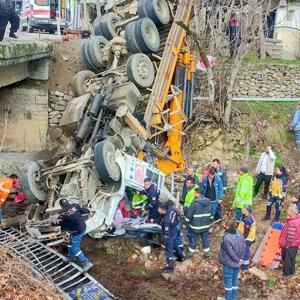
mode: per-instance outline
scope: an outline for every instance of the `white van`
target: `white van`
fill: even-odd
[[[23,0],[22,6],[22,10],[20,16],[20,24],[22,31],[28,30],[28,32],[32,32],[36,29],[47,31],[50,33],[54,33],[57,28],[57,20],[56,22],[58,4],[57,0]],[[60,28],[63,29],[65,26],[65,22],[61,22]]]

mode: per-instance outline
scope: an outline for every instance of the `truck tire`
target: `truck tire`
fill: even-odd
[[[95,19],[93,23],[94,33],[97,37],[99,34],[99,36],[103,36],[103,33],[102,33],[100,21],[101,21],[101,17],[99,17]]]
[[[106,47],[104,46],[108,43],[107,39],[102,36],[93,36],[95,37],[91,37],[88,44],[88,49],[89,56],[94,66],[98,69],[100,69],[105,68],[105,64],[102,58],[102,53],[101,48]]]
[[[101,181],[104,183],[108,184],[113,182],[117,182],[119,181],[121,177],[121,173],[120,169],[118,165],[115,161],[114,152],[115,154],[115,147],[111,142],[107,141],[101,141],[95,145],[94,152],[94,159],[96,170]]]
[[[112,38],[115,36],[117,36],[116,25],[120,20],[121,19],[116,13],[110,12],[101,17],[100,22],[100,27],[104,37],[108,40],[114,39]]]
[[[139,20],[138,20],[135,25],[135,36],[137,43],[142,51],[144,53],[148,53],[155,52],[159,49],[160,45],[160,38],[159,33],[156,26],[152,20],[148,18],[143,18]]]
[[[125,35],[126,43],[128,50],[132,53],[137,53],[142,52],[137,43],[135,35],[135,28],[136,22],[134,21],[135,22],[131,22],[125,26]]]
[[[127,75],[129,80],[134,83],[137,87],[142,88],[147,88],[151,86],[154,80],[155,72],[153,64],[149,57],[147,55],[140,53],[135,54],[131,55],[127,62],[126,69]]]
[[[150,0],[139,0],[138,2],[138,6],[137,11],[140,18],[148,17],[147,16],[146,2]]]
[[[88,94],[87,88],[85,82],[89,77],[95,75],[95,73],[91,71],[87,70],[84,70],[77,72],[73,79],[72,84],[73,91],[76,97],[86,94],[87,92]]]
[[[89,40],[85,40],[81,43],[80,48],[80,60],[85,67],[87,69],[94,72],[98,72],[98,70],[93,64],[90,58],[89,59],[89,54],[87,50],[88,44],[89,44]]]
[[[24,190],[26,195],[26,199],[34,203],[37,203],[45,201],[46,199],[47,194],[42,188],[35,180],[36,175],[40,168],[39,167],[35,162],[31,162],[26,165],[21,169],[20,174],[20,181]]]
[[[147,17],[151,19],[157,26],[162,26],[167,24],[170,22],[171,18],[170,10],[168,4],[166,0],[147,0],[146,5]]]

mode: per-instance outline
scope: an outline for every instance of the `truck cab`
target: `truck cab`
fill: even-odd
[[[22,10],[20,16],[21,29],[24,31],[32,32],[36,29],[39,29],[43,31],[46,31],[52,34],[56,31],[57,28],[58,4],[57,0],[23,0],[22,6]],[[66,26],[65,22],[61,21],[60,28],[62,29]]]

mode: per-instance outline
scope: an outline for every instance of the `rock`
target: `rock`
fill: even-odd
[[[51,118],[50,120],[49,118],[49,123],[58,123],[61,121],[57,118]]]
[[[138,259],[138,255],[134,254],[131,256],[131,260],[134,261],[136,261]]]
[[[56,96],[61,97],[65,96],[63,95],[65,94],[59,91],[55,91],[54,94]]]
[[[146,246],[142,248],[141,249],[142,254],[148,254],[148,256],[151,252],[151,246]]]
[[[189,259],[179,264],[176,264],[175,270],[178,272],[186,274],[193,265],[193,263],[192,259]]]
[[[74,98],[70,95],[65,94],[64,96],[64,100],[69,101],[73,99]]]
[[[154,263],[150,260],[149,260],[145,262],[145,270],[148,271],[154,271],[155,270],[155,266]]]
[[[68,57],[63,55],[62,57],[63,61],[68,61],[70,59]]]
[[[175,281],[176,278],[174,273],[161,273],[162,277],[163,277],[167,280],[171,282]]]
[[[62,111],[64,111],[66,107],[62,105],[55,105],[55,110]]]
[[[255,267],[253,267],[249,269],[249,272],[253,275],[257,277],[261,280],[266,281],[268,280],[268,275],[263,271]]]

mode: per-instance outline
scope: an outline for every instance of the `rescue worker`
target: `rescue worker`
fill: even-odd
[[[186,194],[184,200],[184,209],[188,208],[194,200],[195,199],[195,195],[194,190],[198,187],[195,183],[195,179],[192,177],[188,177],[186,180],[186,185],[187,189]]]
[[[188,257],[192,257],[194,254],[197,246],[197,242],[200,235],[202,241],[204,254],[203,257],[208,260],[211,256],[210,247],[210,241],[209,230],[211,222],[213,218],[212,204],[210,199],[204,197],[201,193],[201,188],[197,187],[195,190],[195,199],[186,212],[185,216],[185,220],[187,223],[187,227],[189,243],[189,251],[187,255]]]
[[[242,213],[243,215],[238,225],[238,231],[242,234],[243,234],[245,242],[245,250],[243,260],[243,264],[241,265],[241,269],[244,270],[248,269],[250,264],[249,258],[250,254],[250,249],[251,245],[255,242],[256,225],[254,217],[252,213],[252,208],[248,206],[244,206],[242,209]]]
[[[3,217],[2,207],[7,199],[10,198],[14,199],[17,197],[16,202],[21,202],[25,200],[25,194],[20,189],[20,184],[18,180],[18,176],[15,174],[11,174],[9,177],[5,178],[0,178],[0,220],[4,218]]]
[[[184,256],[185,258],[184,247],[184,243],[181,224],[180,221],[177,226],[177,235],[176,242],[178,246],[182,251],[183,258]],[[166,203],[169,209],[169,207],[174,207],[174,202],[171,200],[167,200]]]
[[[272,146],[267,146],[264,152],[261,153],[256,169],[255,174],[256,172],[257,178],[256,183],[254,189],[254,196],[255,198],[258,193],[261,185],[264,181],[264,185],[263,198],[267,199],[267,196],[269,191],[269,187],[272,177],[274,173],[274,169],[276,158],[276,156],[272,150]]]
[[[173,206],[170,206],[166,203],[159,203],[158,211],[161,216],[160,225],[161,225],[164,237],[164,242],[166,258],[167,265],[160,271],[165,272],[174,272],[174,250],[175,250],[178,262],[183,260],[183,255],[181,250],[178,246],[176,242],[177,234],[177,226],[179,223],[179,214]]]
[[[284,263],[284,267],[282,276],[287,277],[291,276],[291,275],[295,274],[296,257],[300,246],[300,213],[296,205],[294,204],[287,209],[287,219],[283,229],[281,232],[279,240],[279,244],[282,248],[282,258]]]
[[[245,205],[246,206],[252,207],[253,193],[253,178],[249,175],[248,171],[249,172],[247,167],[242,167],[239,171],[239,179],[237,184],[233,203],[233,207],[235,208],[236,212],[236,221],[239,222],[242,217],[242,209]]]
[[[240,271],[240,267],[243,263],[243,259],[244,255],[245,247],[244,237],[236,230],[236,222],[232,220],[227,220],[224,225],[225,233],[222,239],[220,249],[219,257],[219,261],[223,266],[223,277],[225,293],[225,300],[238,300],[238,275]]]
[[[300,150],[300,104],[299,102],[297,109],[296,109],[294,117],[292,122],[290,126],[289,125],[290,130],[294,131],[295,134],[296,146],[299,152]]]
[[[12,0],[0,0],[0,41],[2,41],[3,40],[7,24],[8,24],[9,21],[11,25],[10,30],[9,37],[14,38],[18,38],[15,34],[17,31],[19,27],[20,23],[20,19],[16,12],[15,11],[14,7],[13,2]]]
[[[192,177],[194,180],[194,184],[199,185],[199,178],[196,174],[193,167],[189,167],[187,170],[187,176],[184,182],[182,192],[182,199],[181,203],[183,204],[185,201],[186,195],[188,191],[187,180],[188,180]]]
[[[284,166],[282,166],[276,169],[276,170],[273,178],[270,185],[270,191],[268,196],[268,200],[266,208],[266,214],[262,221],[266,221],[271,219],[271,210],[274,203],[275,205],[275,210],[276,210],[274,219],[273,220],[274,222],[278,222],[280,218],[281,210],[281,205],[284,199],[286,191],[288,180],[287,174],[286,170]]]
[[[228,185],[228,181],[227,172],[225,169],[226,168],[221,167],[221,164],[219,159],[213,159],[212,164],[211,162],[211,167],[215,168],[216,172],[217,175],[222,178],[223,187],[224,191],[225,191]]]
[[[83,253],[80,247],[83,236],[84,238],[86,227],[85,220],[82,214],[89,214],[89,209],[80,207],[78,204],[70,204],[65,197],[60,200],[60,205],[62,209],[57,220],[54,220],[50,223],[54,226],[57,225],[61,226],[62,230],[66,231],[71,233],[71,238],[68,245],[68,257],[66,262],[76,262],[77,258],[83,265],[83,272],[87,272],[93,265]]]
[[[222,209],[221,205],[223,201],[224,193],[223,185],[221,177],[216,174],[216,170],[214,168],[210,168],[208,175],[204,177],[201,183],[201,186],[203,191],[203,195],[207,198],[212,202],[212,207],[214,218],[217,221],[222,219]]]
[[[148,200],[143,210],[143,215],[148,214],[148,218],[150,222],[153,222],[159,219],[160,215],[158,211],[160,193],[157,188],[151,181],[149,178],[145,178],[144,181],[144,186],[145,190],[141,192],[138,192],[138,194],[143,194],[147,196]]]

